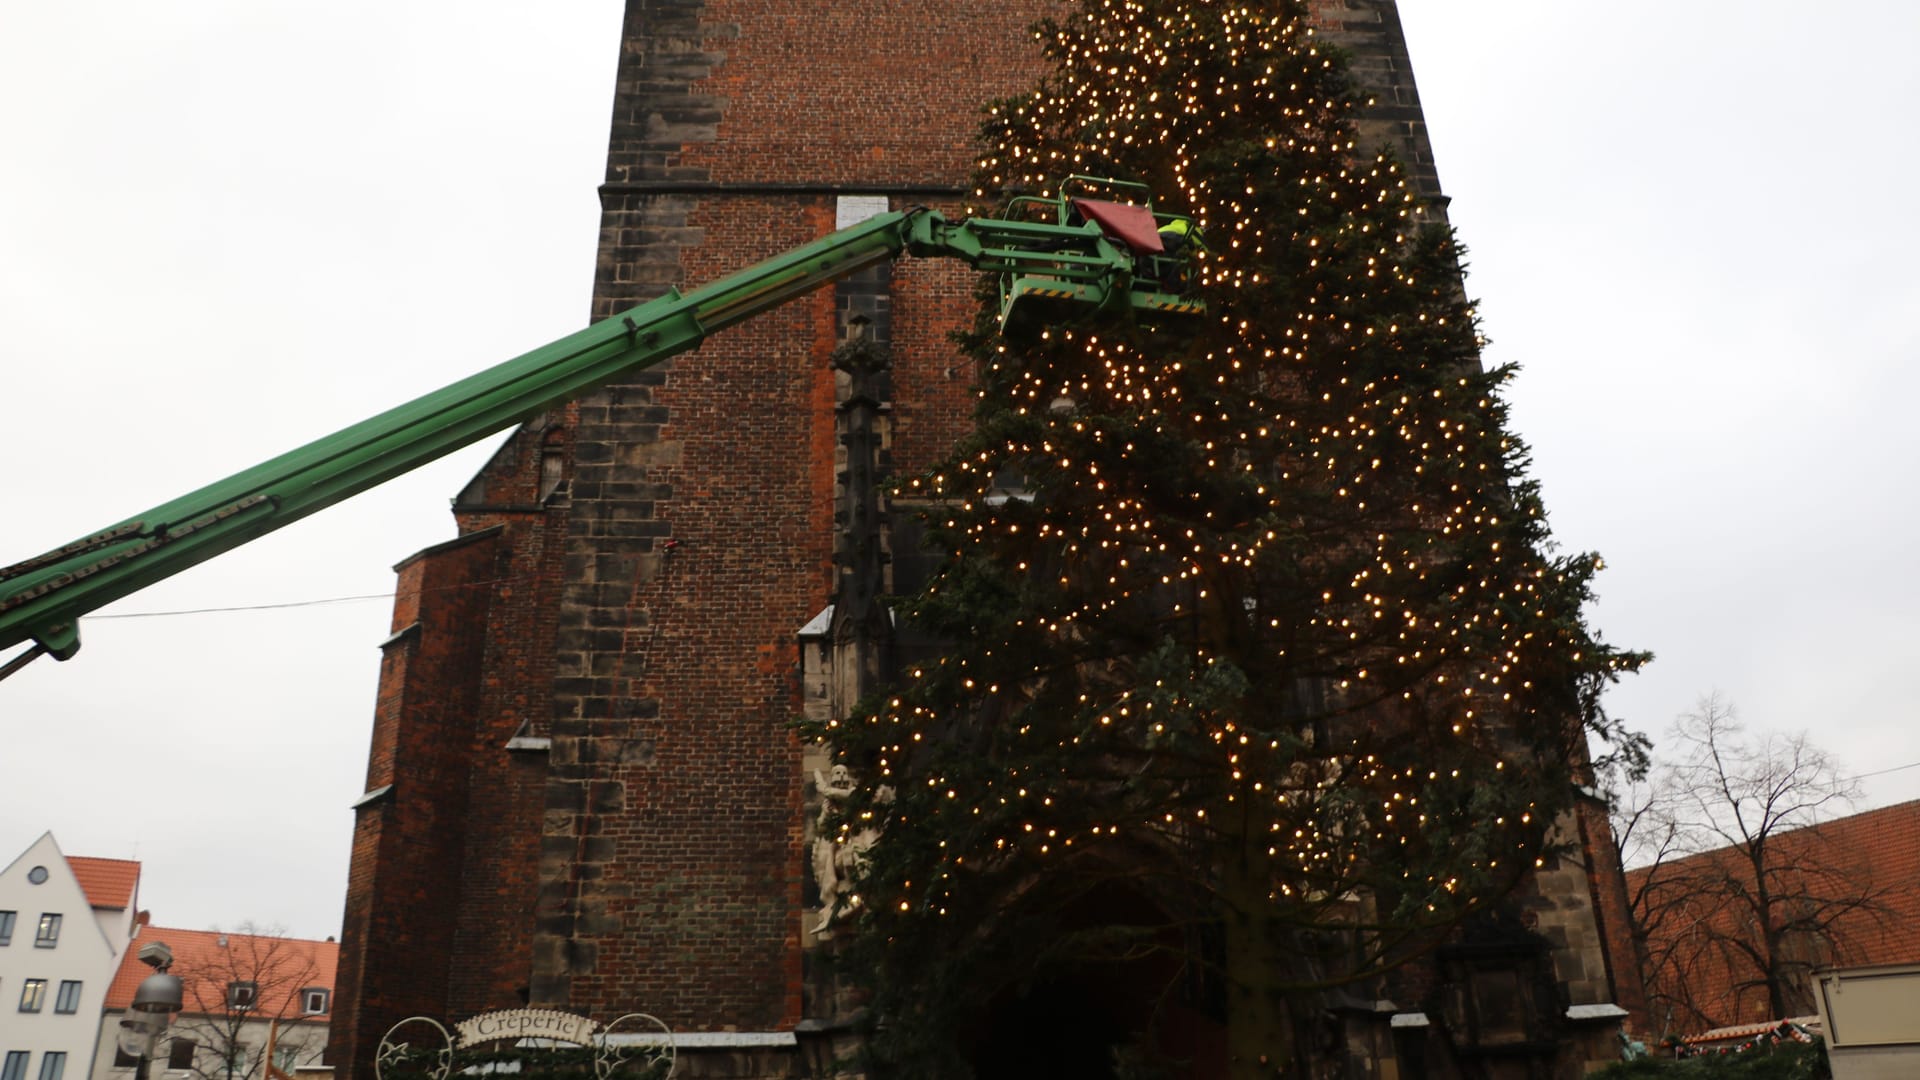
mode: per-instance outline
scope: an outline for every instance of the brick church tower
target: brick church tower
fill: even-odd
[[[883,534],[862,535],[847,478],[881,458],[903,473],[935,461],[968,421],[971,377],[947,336],[972,320],[972,273],[952,261],[906,261],[873,269],[719,335],[699,350],[523,424],[455,500],[456,538],[403,560],[374,720],[367,793],[358,801],[330,1059],[345,1077],[367,1078],[382,1033],[412,1014],[452,1019],[531,1004],[608,1020],[633,1011],[657,1015],[683,1037],[682,1065],[706,1076],[802,1076],[844,1011],[812,956],[820,945],[806,850],[822,764],[789,730],[803,711],[838,708],[858,687],[858,565]],[[879,210],[926,204],[953,213],[963,199],[980,104],[1027,88],[1039,70],[1029,24],[1052,5],[1045,0],[966,5],[908,0],[628,0],[615,93],[592,316],[598,320],[675,286],[699,285]],[[1320,0],[1320,26],[1347,47],[1378,101],[1362,130],[1395,145],[1430,197],[1439,198],[1393,0]],[[1589,873],[1574,865],[1540,892],[1561,994],[1574,1006],[1611,1006],[1616,997]],[[858,331],[891,356],[890,371],[856,380],[831,358]],[[1382,1041],[1410,1023],[1371,1017]]]

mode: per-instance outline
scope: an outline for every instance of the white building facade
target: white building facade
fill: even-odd
[[[136,914],[138,864],[120,860],[68,859],[48,832],[0,872],[0,1080],[85,1080],[94,1057],[106,993],[132,937]]]

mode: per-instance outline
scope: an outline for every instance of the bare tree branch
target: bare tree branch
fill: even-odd
[[[307,989],[329,989],[307,943],[285,937],[284,929],[244,923],[232,931],[211,930],[206,946],[183,952],[172,971],[182,979],[184,1007],[170,1029],[177,1048],[183,1040],[194,1044],[190,1052],[174,1051],[187,1060],[178,1065],[198,1080],[264,1080],[268,1032],[277,1025],[275,1048],[276,1066],[289,1073],[293,1065],[317,1062],[325,1050],[326,1032],[322,1025],[313,1023],[302,996]]]
[[[1883,920],[1890,912],[1870,867],[1823,841],[1820,824],[1851,809],[1861,790],[1826,752],[1800,734],[1750,734],[1740,725],[1734,707],[1715,693],[1678,718],[1669,736],[1669,752],[1642,782],[1617,784],[1611,790],[1616,841],[1629,872],[1629,897],[1636,933],[1646,958],[1650,997],[1670,1026],[1713,1026],[1803,1014],[1812,1009],[1809,975],[1814,967],[1855,958],[1848,927]]]

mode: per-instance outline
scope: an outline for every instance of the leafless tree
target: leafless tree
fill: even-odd
[[[319,1061],[326,1045],[326,1030],[312,1019],[330,1009],[330,1000],[311,1001],[310,991],[332,992],[316,962],[311,943],[288,938],[281,927],[262,928],[248,922],[233,931],[211,931],[195,949],[181,950],[172,971],[182,979],[184,1007],[169,1031],[175,1042],[170,1068],[183,1069],[199,1080],[265,1080],[268,1033],[274,1030],[274,1067],[289,1074],[295,1065]],[[188,1050],[179,1049],[182,1040],[193,1044]]]
[[[1739,724],[1734,707],[1715,693],[1678,718],[1652,771],[1642,780],[1622,779],[1613,785],[1614,830],[1628,874],[1629,899],[1657,1023],[1689,1029],[1805,1014],[1813,1009],[1808,974],[1816,966],[1852,959],[1853,935],[1884,917],[1883,893],[1864,857],[1828,842],[1821,826],[1851,809],[1861,790],[1827,753],[1802,734],[1750,733]]]

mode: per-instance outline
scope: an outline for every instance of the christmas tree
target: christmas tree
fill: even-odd
[[[1206,302],[1206,315],[1134,320],[1098,314],[1006,338],[993,333],[990,301],[970,346],[981,372],[976,431],[938,469],[904,483],[896,498],[921,505],[943,566],[906,613],[949,648],[906,669],[883,699],[819,730],[861,782],[836,822],[842,839],[880,837],[864,854],[843,959],[870,984],[876,1063],[910,1076],[964,1075],[962,1043],[996,1001],[1028,1000],[1067,971],[1133,987],[1106,1040],[1135,1068],[1180,1056],[1193,1032],[1212,1032],[1233,1077],[1291,1075],[1311,993],[1390,970],[1495,902],[1542,856],[1591,732],[1607,733],[1598,691],[1644,658],[1604,646],[1582,619],[1597,558],[1554,556],[1522,443],[1507,430],[1502,370],[1484,371],[1452,234],[1429,218],[1395,160],[1358,147],[1350,119],[1358,105],[1339,53],[1316,40],[1298,3],[1083,0],[1036,30],[1052,72],[1032,94],[991,108],[976,185],[982,210],[1007,193],[1051,194],[1069,173],[1138,180],[1197,227],[1186,289]]]

